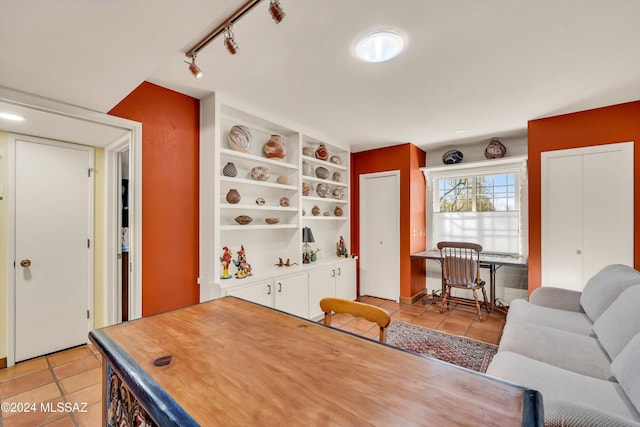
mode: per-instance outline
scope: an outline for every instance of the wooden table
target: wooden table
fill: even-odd
[[[495,305],[495,287],[496,283],[495,276],[497,270],[503,266],[513,266],[521,268],[527,268],[527,258],[517,255],[503,254],[499,254],[487,252],[480,252],[479,255],[480,264],[481,268],[489,268],[490,286],[490,309],[493,309]],[[411,258],[426,259],[441,261],[441,255],[439,249],[434,249],[415,253],[410,255]],[[444,294],[444,287],[443,285],[442,293]]]
[[[104,419],[123,405],[111,402],[113,395],[128,396],[129,392],[157,424],[164,426],[302,425],[371,426],[451,425],[496,426],[542,425],[542,402],[538,392],[498,380],[491,377],[408,352],[272,309],[231,297],[220,299],[90,332],[90,338],[103,355]],[[155,366],[153,361],[172,355],[172,361],[166,366]],[[132,398],[128,407],[135,406]]]

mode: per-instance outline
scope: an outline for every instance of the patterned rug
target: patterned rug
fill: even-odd
[[[484,373],[498,349],[497,345],[490,344],[467,338],[420,327],[400,321],[396,321],[387,328],[387,344],[420,354],[428,356],[476,371]]]

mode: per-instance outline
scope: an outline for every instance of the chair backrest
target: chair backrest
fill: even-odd
[[[390,323],[391,319],[389,312],[381,308],[376,306],[355,301],[330,297],[320,300],[320,307],[324,314],[324,324],[331,325],[331,316],[332,312],[339,313],[346,313],[356,317],[364,318],[369,321],[377,323],[380,329],[380,333],[379,338],[381,342],[386,342],[386,329]]]
[[[437,247],[441,252],[442,274],[443,282],[450,286],[471,287],[478,285],[480,282],[480,267],[479,254],[482,250],[482,246],[478,244],[465,242],[438,242]]]

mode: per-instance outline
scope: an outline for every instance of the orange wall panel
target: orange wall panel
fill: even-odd
[[[409,298],[419,291],[413,288],[419,287],[420,278],[415,279],[410,258],[413,249],[421,246],[415,242],[420,236],[412,237],[411,233],[412,227],[418,227],[420,220],[424,229],[425,194],[424,189],[424,179],[419,169],[420,176],[416,175],[416,168],[424,166],[425,158],[425,153],[410,143],[351,154],[351,211],[352,215],[351,228],[351,244],[353,248],[353,253],[360,254],[359,229],[359,175],[364,174],[396,170],[400,170],[400,253],[397,261],[400,265],[400,297]],[[419,183],[414,183],[418,177],[422,183],[422,192]],[[415,251],[424,250],[424,237],[422,237],[422,249]],[[424,289],[424,274],[422,280],[422,289]]]
[[[142,314],[146,316],[193,304],[199,302],[198,274],[199,204],[198,200],[199,180],[199,100],[190,97],[147,82],[143,83],[111,110],[108,114],[142,122],[142,237],[143,251],[142,266],[143,270],[142,285]]]
[[[640,171],[638,165],[640,165],[640,101],[627,103],[553,117],[529,121],[528,126],[529,207],[529,293],[541,286],[541,152],[613,143],[634,141],[634,209],[635,215],[634,230],[634,268],[640,269]]]

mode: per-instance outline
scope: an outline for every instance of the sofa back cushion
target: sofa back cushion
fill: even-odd
[[[594,323],[601,315],[625,289],[636,284],[640,284],[640,273],[629,266],[618,264],[613,264],[605,267],[595,275],[589,279],[584,288],[580,300],[580,304],[585,312]]]
[[[640,355],[640,333],[630,341],[615,359],[611,366],[612,372],[629,399],[638,411],[640,411],[640,363],[637,362]]]
[[[612,361],[614,360],[634,336],[640,333],[640,285],[636,285],[628,288],[622,292],[619,296],[599,318],[593,325],[592,329],[595,333],[600,343],[607,353]]]

